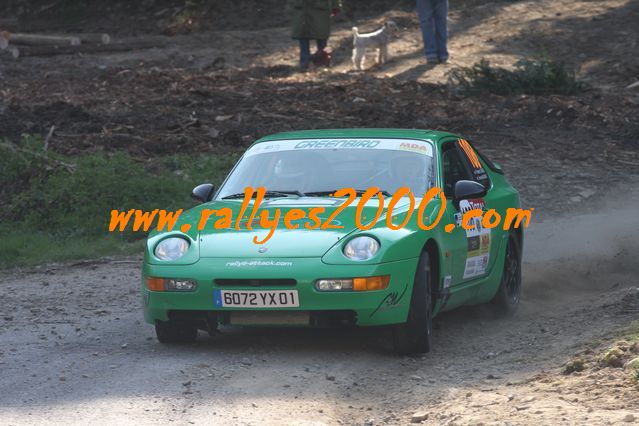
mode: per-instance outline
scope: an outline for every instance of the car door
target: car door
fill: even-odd
[[[461,216],[459,211],[453,205],[454,192],[455,184],[461,180],[472,180],[472,175],[467,163],[462,156],[462,153],[457,144],[457,139],[453,139],[442,144],[441,154],[442,174],[442,181],[443,190],[447,200],[446,209],[442,223],[452,223],[456,225],[449,234],[447,238],[447,251],[450,252],[452,260],[452,269],[451,286],[459,285],[468,279],[464,277],[469,243],[466,231],[460,225]]]
[[[496,229],[487,229],[482,226],[482,216],[474,219],[475,229],[466,230],[467,248],[463,277],[464,281],[474,280],[486,276],[495,260],[499,244],[499,239],[495,233]],[[479,199],[461,200],[458,215],[472,209],[481,209],[485,213],[490,209],[494,208],[496,204],[495,196],[490,179],[478,155],[469,142],[463,139],[459,139],[455,143],[460,153],[462,160],[470,172],[471,179],[483,185],[486,189],[486,195]]]
[[[489,176],[478,156],[470,144],[462,139],[452,139],[442,144],[442,175],[443,189],[447,199],[446,217],[447,223],[455,223],[449,239],[453,265],[452,286],[479,279],[487,275],[495,260],[499,244],[498,229],[486,229],[482,227],[481,220],[483,216],[473,219],[474,229],[464,230],[461,226],[461,221],[464,213],[473,209],[479,209],[485,212],[494,207],[496,203],[495,196]],[[463,200],[459,203],[459,208],[455,207],[453,203],[455,184],[460,180],[473,180],[485,186],[487,190],[486,196],[477,199]]]

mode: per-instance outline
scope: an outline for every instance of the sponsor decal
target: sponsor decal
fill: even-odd
[[[472,210],[485,210],[485,202],[481,199],[461,200],[459,206],[460,212],[454,214],[456,226],[461,226],[462,217],[466,213]],[[470,227],[473,225],[481,227],[481,217],[476,218],[472,218],[469,222]]]
[[[480,237],[478,236],[467,237],[468,247],[468,252],[473,252],[477,250],[481,247]]]
[[[448,275],[443,278],[442,290],[439,295],[439,297],[441,301],[440,309],[444,309],[446,306],[450,298],[451,293],[450,292],[450,287],[452,283],[452,275]]]
[[[277,151],[280,149],[280,145],[278,144],[268,144],[263,147],[263,151],[267,152],[272,151]]]
[[[463,139],[459,139],[459,145],[466,154],[472,165],[474,169],[483,169],[483,167],[477,156],[475,152],[468,142]]]
[[[328,149],[332,150],[341,149],[378,149],[387,150],[408,151],[433,157],[433,147],[430,141],[394,139],[372,139],[346,138],[344,139],[293,140],[281,141],[274,143],[265,142],[257,144],[250,148],[245,154],[246,157],[261,154],[283,151],[316,150],[321,150]]]
[[[482,216],[474,217],[469,220],[469,225],[475,225],[471,228],[466,230],[467,244],[467,255],[463,277],[465,279],[485,275],[489,260],[491,241],[491,230],[482,226]],[[481,199],[471,199],[460,201],[460,221],[462,215],[471,210],[485,210],[485,202]]]
[[[403,142],[399,144],[399,149],[402,150],[416,152],[424,154],[429,155],[429,149],[426,145],[413,142]]]
[[[484,169],[483,168],[481,169],[477,169],[473,171],[473,174],[476,180],[479,181],[486,180],[488,177]]]
[[[489,262],[490,242],[490,230],[484,230],[485,234],[481,235],[481,237],[473,237],[469,238],[469,247],[464,272],[464,279],[484,275]],[[475,238],[478,244],[474,244],[471,248],[470,240]]]
[[[262,267],[269,267],[273,266],[280,267],[292,267],[294,262],[286,261],[264,260],[235,260],[233,261],[227,261],[225,266],[230,267],[237,267],[241,268],[246,267],[253,267],[257,266]]]
[[[323,149],[330,148],[328,149],[349,148],[374,148],[380,144],[381,140],[350,140],[338,139],[336,140],[317,140],[300,142],[294,146],[294,149]]]
[[[450,275],[448,275],[443,278],[443,287],[444,289],[448,289],[450,286],[452,282],[452,276]]]
[[[379,312],[384,312],[398,307],[402,298],[405,294],[408,288],[406,284],[401,294],[398,294],[398,292],[392,292],[386,295],[382,300],[378,306],[370,315],[371,318],[374,315]]]
[[[476,153],[470,144],[464,139],[459,139],[459,145],[466,155],[471,163],[473,170],[473,175],[475,179],[479,181],[487,179],[487,174],[480,161]]]

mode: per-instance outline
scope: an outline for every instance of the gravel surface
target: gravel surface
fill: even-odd
[[[224,328],[215,338],[202,334],[193,346],[163,346],[155,340],[153,328],[142,321],[139,291],[140,259],[106,259],[76,264],[50,265],[26,271],[4,271],[0,277],[3,301],[0,311],[0,424],[64,423],[69,424],[105,423],[252,424],[406,424],[425,416],[424,423],[443,424],[449,422],[461,424],[507,420],[512,424],[525,424],[538,419],[552,423],[565,417],[569,423],[606,424],[639,415],[637,389],[619,369],[595,371],[582,377],[561,375],[561,367],[578,353],[600,351],[636,319],[639,306],[638,265],[632,259],[638,247],[635,231],[627,232],[634,219],[622,210],[617,223],[596,228],[608,215],[590,215],[533,225],[526,236],[525,293],[520,311],[512,319],[496,319],[488,307],[463,308],[436,318],[433,352],[421,357],[398,357],[392,354],[388,332],[378,329],[329,330]],[[572,392],[585,393],[565,401],[561,397]]]

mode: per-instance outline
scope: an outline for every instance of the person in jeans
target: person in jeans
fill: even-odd
[[[417,0],[417,10],[420,22],[424,44],[426,58],[429,63],[437,62],[444,63],[448,60],[449,56],[447,48],[447,40],[448,36],[447,29],[448,0]]]
[[[341,0],[289,0],[288,5],[291,14],[292,22],[292,38],[299,40],[300,52],[300,69],[305,72],[309,67],[311,60],[311,41],[316,39],[317,49],[316,55],[322,55],[329,58],[325,52],[327,41],[330,35],[331,23],[331,17],[339,15],[341,8]],[[326,64],[331,60],[329,59],[322,61]]]

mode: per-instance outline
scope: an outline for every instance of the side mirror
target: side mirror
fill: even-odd
[[[192,190],[191,197],[194,199],[203,203],[211,200],[215,189],[213,185],[209,183],[199,185]]]
[[[502,166],[500,164],[496,163],[493,162],[492,164],[495,170],[496,171],[501,174],[505,173],[504,172]]]
[[[453,203],[456,209],[459,209],[459,204],[461,200],[477,198],[481,198],[485,196],[487,192],[485,187],[481,184],[477,182],[473,181],[465,180],[461,180],[456,182],[454,190],[454,196]]]

